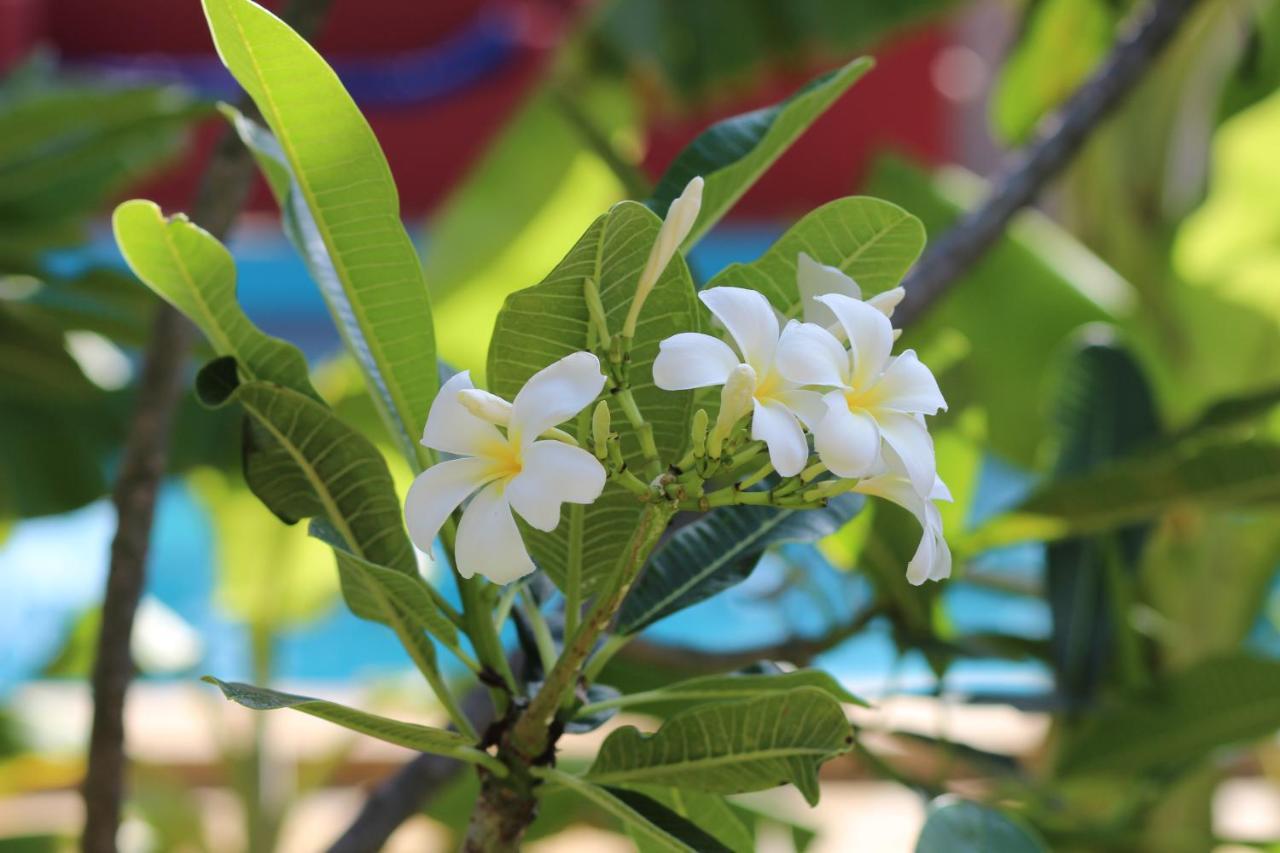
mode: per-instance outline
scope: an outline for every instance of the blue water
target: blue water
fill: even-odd
[[[114,521],[111,505],[102,501],[64,516],[31,520],[17,525],[0,551],[0,695],[38,672],[61,645],[67,625],[99,598]],[[854,613],[870,596],[864,579],[832,569],[812,547],[791,546],[767,557],[748,581],[723,595],[670,617],[649,629],[652,640],[719,650],[752,647],[798,635],[815,636]],[[195,670],[174,677],[210,672],[225,678],[250,678],[247,632],[218,611],[213,601],[214,571],[209,558],[213,533],[207,516],[179,480],[166,484],[160,497],[146,595],[164,604],[197,631],[203,643],[203,658]],[[246,235],[233,242],[240,269],[242,301],[248,314],[268,332],[296,341],[313,360],[334,352],[339,342],[324,305],[289,246],[276,236]],[[342,680],[400,673],[408,667],[406,658],[388,629],[356,619],[339,603],[315,622],[281,637],[276,648],[277,674],[283,678]],[[817,660],[857,691],[873,697],[892,689],[934,689],[936,683],[922,656],[897,654],[885,624],[878,625]],[[944,592],[948,613],[958,630],[995,630],[1044,637],[1050,620],[1042,603],[953,581]],[[1043,691],[1048,675],[1039,665],[971,660],[956,665],[943,686],[950,690]],[[700,281],[730,262],[753,260],[780,233],[778,227],[723,229],[701,244],[691,260]],[[976,515],[987,514],[1014,500],[1029,483],[1017,472],[992,462],[984,471]],[[117,262],[113,246],[105,238],[65,263]],[[1043,559],[1038,548],[1003,555],[1010,571],[1034,572]],[[790,564],[804,565],[810,580],[806,589],[788,583]],[[452,582],[440,584],[452,596]]]

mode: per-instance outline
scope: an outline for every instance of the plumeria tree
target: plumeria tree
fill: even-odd
[[[436,358],[430,300],[414,247],[404,229],[390,172],[370,128],[325,61],[282,21],[249,0],[203,0],[217,52],[261,112],[261,121],[223,107],[280,201],[285,226],[324,295],[395,446],[417,478],[401,498],[375,440],[342,421],[313,386],[300,350],[257,329],[238,306],[233,256],[199,224],[140,199],[121,204],[112,220],[117,241],[135,275],[196,324],[218,356],[196,378],[204,403],[244,410],[244,477],[261,501],[286,523],[309,519],[311,533],[332,546],[348,607],[393,630],[449,717],[450,729],[382,717],[320,699],[212,679],[230,699],[257,710],[292,708],[383,740],[473,764],[482,781],[467,837],[468,850],[516,849],[546,789],[569,788],[625,822],[636,837],[661,849],[719,849],[725,827],[692,818],[683,802],[791,784],[816,803],[819,766],[856,743],[843,706],[858,701],[820,670],[768,671],[696,678],[625,696],[598,680],[609,659],[643,627],[744,579],[744,559],[779,541],[818,538],[848,522],[868,496],[902,505],[920,522],[920,546],[903,570],[913,585],[949,576],[951,561],[936,502],[950,497],[937,472],[926,419],[947,405],[931,372],[910,348],[894,353],[898,281],[923,248],[924,229],[909,212],[874,198],[842,198],[807,214],[754,263],[730,265],[697,290],[684,256],[797,136],[871,66],[865,59],[841,67],[770,110],[711,127],[673,162],[651,198],[621,202],[601,214],[545,280],[511,294],[496,321],[481,390],[470,371],[453,372]],[[686,707],[650,733],[628,726],[610,732],[586,772],[571,774],[555,765],[560,739],[595,729],[620,709],[675,700]],[[451,655],[489,690],[496,722],[482,730],[462,711],[439,656]],[[509,620],[530,638],[528,660],[515,667],[501,636]],[[415,547],[451,572],[457,597],[420,573]]]

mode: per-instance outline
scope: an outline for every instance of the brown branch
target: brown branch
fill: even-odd
[[[1068,165],[1092,130],[1131,92],[1195,7],[1199,0],[1154,0],[1139,26],[1118,42],[1103,65],[1073,95],[1046,126],[1043,136],[1019,152],[1009,169],[996,180],[988,198],[935,241],[902,282],[907,294],[894,319],[904,326],[918,319],[998,240],[1012,217],[1036,198],[1046,185]]]
[[[112,544],[94,667],[91,678],[94,706],[85,777],[82,790],[87,815],[80,846],[87,853],[114,853],[125,789],[124,710],[127,691],[135,670],[129,647],[135,615],[144,584],[157,493],[166,468],[174,415],[182,395],[187,355],[195,330],[181,314],[164,303],[157,311],[144,355],[135,404],[112,497],[117,516],[117,528]],[[247,200],[255,167],[252,157],[230,128],[226,130],[208,163],[192,211],[192,219],[216,237],[224,237]],[[285,16],[306,33],[318,27],[330,0],[293,0]]]

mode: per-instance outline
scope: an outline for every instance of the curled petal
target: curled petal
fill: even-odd
[[[812,431],[826,414],[827,407],[822,395],[818,392],[794,389],[790,389],[774,393],[771,398],[776,400],[788,408],[801,422],[806,428]]]
[[[947,408],[945,400],[941,394],[936,380],[929,368],[921,363],[913,350],[905,350],[890,362],[875,389],[875,396],[879,406],[902,412],[932,415]]]
[[[534,374],[517,394],[513,402],[508,435],[512,443],[528,446],[548,429],[556,426],[581,411],[599,395],[605,381],[597,356],[587,352],[574,352]]]
[[[473,498],[464,511],[458,529],[456,548],[457,571],[465,578],[480,573],[499,585],[509,583],[532,572],[535,566],[523,542],[501,482],[495,482],[485,487]]]
[[[870,297],[866,300],[867,304],[877,309],[888,318],[892,318],[894,311],[905,297],[905,288],[897,287]]]
[[[715,287],[700,292],[699,297],[723,324],[736,343],[744,361],[752,366],[759,375],[765,375],[772,365],[779,336],[779,323],[772,306],[762,294],[754,290],[732,287]]]
[[[512,409],[512,404],[489,392],[481,389],[470,388],[458,391],[458,400],[471,414],[497,426],[506,426],[509,422]]]
[[[836,317],[828,307],[817,300],[818,296],[833,293],[841,294],[856,299],[861,299],[861,291],[855,281],[838,268],[822,264],[811,258],[808,254],[801,252],[798,257],[797,268],[797,283],[803,310],[803,317],[806,323],[814,323],[825,327],[837,322]]]
[[[933,442],[925,426],[913,416],[890,411],[880,411],[877,418],[882,436],[906,473],[913,486],[921,496],[928,497],[932,491],[937,480],[935,455]]]
[[[827,396],[827,412],[814,430],[815,447],[822,462],[837,476],[851,478],[868,476],[881,466],[880,433],[876,422],[864,409],[850,410],[839,391]]]
[[[492,447],[494,441],[503,442],[503,438],[493,424],[476,416],[459,400],[459,392],[474,388],[468,371],[462,371],[449,379],[441,388],[432,404],[424,430],[422,445],[451,454],[472,456],[483,455]]]
[[[842,387],[849,387],[851,361],[849,351],[826,329],[812,323],[797,323],[793,321],[786,326],[779,341],[776,357],[776,366],[779,373],[789,381],[801,385],[818,385]]]
[[[653,366],[654,385],[665,390],[676,391],[723,384],[731,371],[740,363],[740,359],[727,344],[717,338],[702,333],[679,333],[663,340]]]
[[[907,478],[891,473],[863,480],[855,487],[855,491],[882,498],[903,507],[913,514],[922,527],[922,537],[917,549],[907,567],[907,580],[914,585],[919,585],[928,580],[940,580],[950,576],[952,563],[951,553],[943,535],[941,515],[933,503],[922,497]]]
[[[514,477],[507,486],[507,497],[513,509],[532,526],[543,531],[553,531],[559,523],[562,503],[590,504],[599,498],[605,484],[606,473],[600,462],[590,453],[557,441],[546,440],[535,442],[523,451],[521,473]]]
[[[809,454],[808,444],[801,426],[795,416],[781,403],[772,401],[762,403],[757,401],[754,406],[752,425],[752,438],[766,442],[771,463],[780,476],[786,477],[796,475],[804,468]]]
[[[405,518],[410,539],[417,548],[429,553],[441,527],[451,512],[471,494],[494,477],[492,463],[482,458],[463,458],[441,462],[427,469],[416,477],[407,494],[405,504]]]
[[[887,316],[864,302],[838,294],[828,294],[817,298],[833,311],[848,335],[853,365],[851,385],[858,388],[866,387],[883,371],[889,358],[893,342],[893,330]]]

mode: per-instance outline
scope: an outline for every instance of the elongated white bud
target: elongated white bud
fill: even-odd
[[[512,404],[505,400],[485,390],[472,388],[459,391],[457,395],[460,403],[472,414],[492,424],[504,427],[508,425],[512,409]]]
[[[668,264],[692,229],[700,211],[704,182],[701,176],[695,176],[686,186],[681,195],[671,203],[638,281],[636,292],[622,331],[623,337],[633,337],[640,309]]]
[[[731,371],[722,389],[720,409],[714,426],[708,438],[707,447],[707,454],[711,459],[719,458],[722,445],[736,424],[743,416],[752,411],[757,380],[756,374],[753,368],[746,364],[740,364]]]
[[[901,287],[896,287],[868,298],[866,302],[880,311],[887,317],[892,318],[895,309],[903,300],[905,296],[905,289]]]

